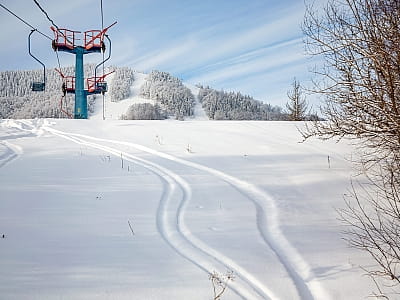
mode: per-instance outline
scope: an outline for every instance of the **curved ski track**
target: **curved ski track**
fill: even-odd
[[[211,273],[216,270],[222,270],[226,269],[234,271],[235,276],[235,282],[227,287],[243,299],[279,299],[269,289],[250,273],[233,261],[193,236],[185,224],[183,218],[184,211],[187,204],[191,197],[192,192],[190,186],[183,178],[162,166],[117,149],[84,140],[71,134],[62,133],[56,130],[49,128],[44,128],[55,135],[79,144],[104,151],[114,155],[120,158],[121,152],[125,160],[133,162],[149,170],[160,178],[164,185],[164,189],[157,212],[157,228],[163,239],[180,255],[206,272]],[[176,200],[179,188],[182,196]]]
[[[2,145],[4,146],[6,150],[4,153],[0,153],[0,168],[5,166],[7,164],[16,159],[23,153],[22,148],[9,142],[0,140],[0,145]]]
[[[0,168],[5,166],[7,164],[16,159],[23,154],[23,149],[19,146],[14,144],[7,141],[8,140],[19,138],[28,137],[29,135],[24,134],[20,135],[16,135],[12,133],[3,137],[0,137],[0,145],[4,146],[6,152],[0,153]],[[22,126],[13,122],[9,122],[7,119],[6,121],[0,122],[0,126],[3,127],[8,128],[13,127],[15,126],[10,126],[10,123],[16,126],[17,126],[16,130],[20,131],[25,132],[20,126]]]
[[[205,271],[209,273],[216,269],[215,262],[235,272],[238,280],[229,286],[233,291],[244,299],[279,299],[267,287],[234,262],[203,243],[192,235],[183,220],[183,212],[187,203],[191,196],[191,189],[187,182],[178,175],[163,167],[114,148],[90,142],[86,140],[103,142],[132,147],[147,153],[214,175],[228,183],[244,195],[254,204],[257,211],[257,226],[260,234],[267,246],[271,248],[280,262],[285,268],[297,289],[300,299],[331,299],[328,294],[317,280],[308,265],[297,251],[284,236],[279,227],[278,212],[273,198],[264,191],[249,183],[215,169],[189,161],[134,143],[105,139],[79,134],[68,133],[54,129],[43,124],[42,129],[73,142],[108,152],[119,157],[122,153],[126,159],[139,164],[150,170],[161,179],[165,187],[159,206],[157,214],[157,227],[164,240],[178,253]],[[177,187],[182,191],[183,195],[179,204],[175,203],[173,194],[176,194]],[[174,206],[174,216],[167,215],[167,207],[172,208],[169,206]],[[29,124],[33,130],[38,131],[33,125]]]

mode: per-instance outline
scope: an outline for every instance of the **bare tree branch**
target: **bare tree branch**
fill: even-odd
[[[314,87],[312,91],[324,96],[326,101],[321,111],[327,122],[315,122],[302,132],[304,139],[316,136],[322,139],[350,139],[357,147],[360,157],[355,163],[360,173],[366,176],[367,181],[356,186],[352,183],[350,195],[345,198],[345,208],[339,211],[340,218],[346,226],[345,238],[351,246],[368,252],[376,263],[376,267],[365,269],[374,281],[378,289],[374,296],[387,299],[391,296],[399,297],[400,289],[400,146],[400,0],[330,0],[321,15],[309,4],[303,26],[306,49],[312,55],[322,57],[324,64],[314,72],[319,81],[314,80]]]

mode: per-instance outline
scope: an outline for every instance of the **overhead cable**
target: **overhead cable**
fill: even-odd
[[[35,30],[42,35],[47,38],[51,40],[53,40],[52,38],[45,34],[40,31],[36,28],[20,17],[13,12],[2,4],[0,2],[0,7],[1,7],[18,19],[33,30]]]
[[[101,21],[102,31],[104,28],[104,21],[103,6],[103,2],[104,1],[100,0],[101,2],[100,1],[101,11]]]
[[[103,6],[103,2],[104,1],[100,0],[101,18],[101,25],[102,31],[104,28],[104,19]],[[103,92],[102,96],[103,108],[103,120],[105,120],[105,95]],[[105,71],[104,61],[105,59],[105,53],[103,50],[103,59],[102,74],[104,77]]]
[[[59,30],[58,26],[54,23],[54,21],[50,18],[48,14],[41,6],[38,2],[37,0],[33,0],[34,2],[44,14],[46,17],[52,24],[57,30]]]
[[[61,34],[69,43],[73,44],[73,42],[69,40],[69,39],[59,28],[49,16],[48,14],[42,7],[37,0],[33,0],[34,2],[43,13],[46,17],[57,30],[59,34]]]

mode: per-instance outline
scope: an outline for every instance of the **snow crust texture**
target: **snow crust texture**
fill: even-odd
[[[351,146],[315,141],[299,144],[300,136],[294,123],[285,122],[115,121],[38,119],[34,120],[4,120],[0,123],[0,230],[6,237],[0,241],[0,298],[9,299],[211,299],[212,293],[208,273],[233,271],[235,278],[224,295],[225,299],[361,299],[374,289],[357,265],[368,262],[368,258],[346,247],[340,236],[340,227],[333,207],[341,206],[341,195],[346,192],[351,174],[350,165],[344,158],[352,153]]]

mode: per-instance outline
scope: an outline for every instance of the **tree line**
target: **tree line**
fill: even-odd
[[[287,114],[283,112],[282,108],[278,106],[274,106],[258,101],[247,95],[243,95],[239,92],[231,92],[219,91],[211,88],[198,85],[200,89],[198,97],[200,102],[208,117],[214,120],[287,120],[288,118]]]
[[[43,74],[41,70],[25,71],[10,71],[0,72],[0,118],[60,118],[69,117],[61,111],[61,99],[64,112],[65,111],[72,115],[74,108],[74,95],[68,94],[62,99],[62,76],[54,69],[48,69],[46,73],[46,88],[44,92],[33,92],[30,85],[34,81],[41,81]],[[288,93],[289,100],[285,111],[280,107],[261,102],[239,92],[231,92],[219,91],[211,88],[198,85],[199,91],[198,99],[209,118],[215,120],[292,120],[297,121],[302,120],[319,119],[308,114],[306,101],[302,97],[298,82],[295,80],[293,92]],[[193,115],[196,102],[191,90],[184,85],[181,80],[166,72],[152,71],[147,77],[145,83],[141,86],[139,96],[152,101],[154,103],[141,104],[133,104],[121,118],[125,119],[164,119],[170,117],[182,120]],[[117,102],[129,98],[131,91],[131,87],[135,79],[135,71],[127,67],[112,67],[115,72],[109,77],[109,90],[107,95],[111,102]],[[95,65],[86,63],[84,72],[85,78],[93,77]],[[94,113],[95,96],[88,96],[88,107],[89,113]],[[74,67],[68,67],[61,70],[65,76],[74,76]]]
[[[45,91],[41,92],[35,92],[31,90],[31,82],[39,82],[43,81],[43,70],[26,70],[8,71],[0,72],[0,119],[13,118],[17,119],[24,118],[62,118],[67,117],[60,109],[61,99],[63,95],[62,87],[63,81],[61,75],[54,69],[46,69],[46,81]],[[62,99],[63,109],[72,114],[74,109],[74,95],[68,94]],[[87,64],[84,68],[84,74],[86,78],[94,76],[94,69],[95,65],[91,64]],[[66,76],[74,76],[75,72],[74,67],[65,67],[60,70]],[[89,112],[93,112],[95,99],[94,96],[88,96],[88,108]]]

